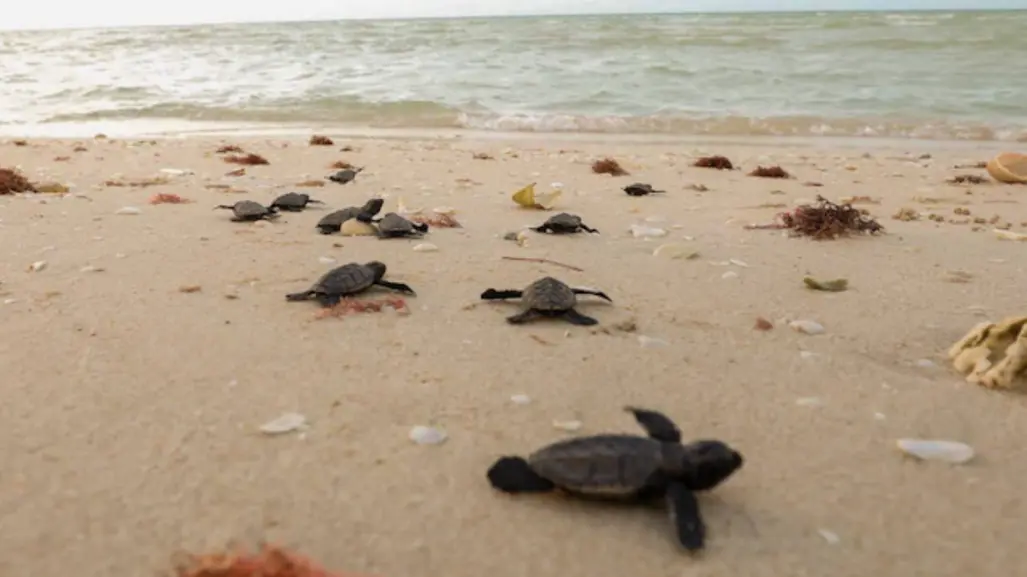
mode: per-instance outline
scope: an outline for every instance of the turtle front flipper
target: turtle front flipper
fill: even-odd
[[[541,233],[546,233],[550,232],[551,228],[547,222],[543,224],[536,227],[530,227],[533,231]]]
[[[518,314],[506,318],[507,322],[511,324],[524,324],[543,317],[544,315],[535,309],[528,309]]]
[[[483,292],[479,297],[483,300],[499,300],[517,298],[521,298],[523,291],[517,290],[498,290],[490,288]]]
[[[569,309],[563,313],[562,318],[572,324],[580,326],[590,326],[598,324],[597,320],[591,317],[584,315],[573,309]]]
[[[605,300],[612,303],[612,299],[602,291],[590,289],[578,288],[573,288],[572,290],[574,294],[579,295],[586,294],[596,296]]]
[[[412,288],[406,284],[402,283],[392,282],[379,279],[374,284],[400,292],[412,296],[416,296],[416,294]]]
[[[496,489],[508,493],[541,493],[550,492],[555,489],[554,483],[542,477],[533,471],[525,459],[519,457],[508,456],[499,458],[489,469],[487,475],[490,484]]]
[[[314,290],[301,291],[303,292],[291,293],[286,295],[286,300],[292,302],[306,301],[313,299],[316,294]]]
[[[701,514],[697,497],[682,484],[674,482],[670,484],[667,489],[666,498],[669,516],[676,531],[678,541],[687,551],[694,552],[703,549],[705,543],[706,529]]]
[[[672,443],[680,443],[681,439],[681,432],[673,421],[668,417],[660,412],[628,406],[625,410],[632,413],[638,423],[647,433],[652,438],[660,441]]]
[[[315,199],[308,199],[307,202],[309,204],[325,204],[323,201]]]
[[[589,233],[596,234],[600,233],[599,232],[598,230],[590,227],[584,224],[581,224],[580,227],[583,230]]]

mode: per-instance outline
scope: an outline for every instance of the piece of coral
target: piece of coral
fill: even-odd
[[[991,388],[1011,389],[1016,387],[1027,369],[1027,316],[1007,318],[998,323],[986,322],[979,323],[949,349],[948,354],[956,370],[965,375],[968,382]]]

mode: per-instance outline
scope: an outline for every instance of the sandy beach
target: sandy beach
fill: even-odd
[[[0,575],[144,576],[169,568],[171,554],[266,539],[289,546],[340,572],[388,577],[572,576],[943,576],[1009,577],[1024,566],[1022,479],[1027,478],[1025,397],[967,384],[944,357],[948,347],[979,321],[1023,314],[1024,243],[999,240],[982,217],[1027,234],[1027,186],[951,185],[945,179],[986,171],[952,167],[986,160],[997,150],[981,143],[821,144],[757,141],[747,144],[616,143],[538,138],[366,139],[334,136],[335,146],[309,147],[306,136],[2,141],[0,167],[20,169],[33,183],[61,182],[71,193],[0,196],[0,317],[4,326],[0,495]],[[677,420],[687,438],[720,438],[739,448],[747,464],[702,501],[709,530],[708,550],[693,560],[677,549],[662,509],[610,507],[550,497],[508,497],[489,488],[484,472],[498,455],[522,454],[568,435],[640,430],[622,408],[627,403],[660,410]],[[335,265],[372,260],[388,264],[387,278],[413,286],[407,315],[388,311],[317,319],[318,305],[284,301]],[[373,195],[385,196],[385,209],[452,207],[463,228],[437,228],[420,241],[318,235],[313,225],[328,211],[362,203]],[[819,242],[746,227],[817,196],[863,197],[888,234]],[[579,310],[601,321],[594,329],[553,321],[513,327],[504,321],[518,305],[480,303],[485,288],[520,288],[545,275],[606,291],[614,304],[584,298]],[[510,194],[533,181],[541,192],[563,183],[557,210],[577,214],[602,234],[559,236],[530,233],[524,247],[502,237],[553,214],[514,206]],[[266,203],[287,191],[307,192],[327,204],[268,223],[235,223],[213,206],[248,199]],[[903,437],[958,440],[976,449],[978,458],[962,466],[905,459],[894,446]],[[351,184],[298,189],[300,181],[322,179],[340,159],[367,169]],[[234,144],[270,160],[235,177],[215,148]],[[307,416],[309,430],[275,436],[260,433],[259,426],[289,411]],[[804,288],[803,276],[849,279],[850,290],[833,294]],[[417,425],[438,427],[449,435],[442,445],[416,445],[407,435]],[[722,171],[691,167],[696,156],[726,154],[742,170]],[[592,174],[590,164],[609,155],[632,173],[622,177]],[[619,190],[632,182],[649,182],[667,194],[633,199]],[[749,169],[779,163],[794,179],[747,177]],[[667,259],[652,253],[667,242],[698,253],[695,258]],[[631,224],[663,228],[668,236],[650,241],[630,235]],[[822,324],[823,335],[802,335],[787,326],[801,318]],[[189,204],[150,205],[157,193],[178,194]],[[509,260],[502,256],[547,259],[578,268]],[[922,213],[914,222],[891,218],[902,207]],[[552,423],[580,420],[580,431],[561,431]],[[110,187],[158,177],[166,184]],[[760,316],[775,324],[770,331],[753,330]],[[433,243],[436,252],[413,251],[418,243]]]

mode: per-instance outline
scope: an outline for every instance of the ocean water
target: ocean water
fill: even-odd
[[[1003,12],[831,13],[593,16],[260,24],[62,31],[0,32],[0,129],[8,131],[39,124],[153,120],[221,123],[504,131],[646,133],[693,135],[781,135],[1027,141],[1027,11]]]

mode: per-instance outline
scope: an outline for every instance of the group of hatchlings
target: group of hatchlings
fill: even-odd
[[[548,445],[525,457],[502,456],[488,469],[487,478],[494,489],[510,494],[548,493],[559,490],[577,497],[624,500],[645,503],[663,499],[678,543],[690,553],[704,548],[706,530],[695,494],[715,488],[743,466],[743,455],[722,441],[705,439],[682,444],[681,432],[670,418],[654,410],[626,407],[648,435],[603,434],[573,438]],[[595,325],[598,321],[575,310],[578,295],[591,294],[612,303],[612,299],[600,290],[572,287],[552,277],[543,277],[521,290],[486,289],[479,297],[484,300],[522,299],[523,311],[505,319],[513,325],[544,318],[557,318],[581,326]],[[286,295],[288,302],[314,300],[326,307],[338,304],[341,300],[377,286],[414,296],[414,290],[406,284],[384,280],[387,266],[379,261],[346,264],[328,271],[307,290]],[[378,219],[384,200],[375,197],[360,207],[348,207],[328,214],[315,225],[323,235],[339,231],[344,222],[353,219],[376,225],[379,238],[418,237],[428,232],[428,226],[390,212]],[[216,207],[233,210],[235,222],[278,218],[279,211],[299,212],[311,204],[324,204],[302,193],[287,193],[275,199],[268,207],[248,200]],[[560,212],[532,230],[542,233],[566,234],[584,232],[599,233],[573,214]],[[623,188],[628,195],[639,196],[663,192],[640,183]],[[351,182],[362,169],[340,171],[327,179],[343,184]]]

